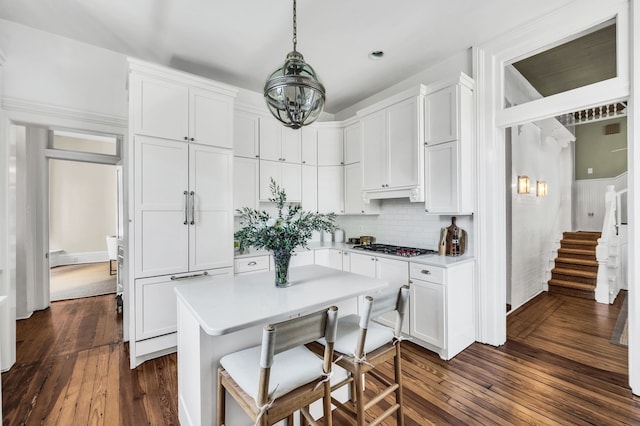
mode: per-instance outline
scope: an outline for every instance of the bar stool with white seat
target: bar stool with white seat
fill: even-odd
[[[378,295],[365,297],[360,308],[361,315],[350,315],[340,318],[336,339],[333,348],[343,356],[336,363],[350,373],[351,399],[347,405],[333,399],[332,401],[336,407],[346,413],[353,422],[359,426],[379,424],[383,420],[395,413],[397,425],[404,426],[401,362],[401,329],[409,298],[409,286],[405,285],[397,289],[386,291]],[[385,386],[386,388],[369,401],[364,401],[364,376],[372,377]],[[366,416],[367,411],[394,392],[395,394],[395,403],[381,414],[367,423]],[[369,320],[394,310],[397,314],[394,329]],[[375,371],[379,366],[390,360],[394,360],[394,381],[391,382]],[[338,383],[333,390],[346,383]]]
[[[332,426],[331,405],[331,377],[342,381],[346,379],[347,373],[339,367],[333,365],[333,343],[336,337],[338,308],[333,306],[327,310],[323,310],[304,316],[266,326],[263,331],[262,345],[243,350],[224,356],[220,361],[221,366],[218,370],[218,381],[217,422],[219,426],[225,424],[225,391],[230,394],[257,425],[271,425],[283,419],[287,419],[287,424],[293,426],[293,412],[300,410],[302,425],[304,417],[312,426],[317,424],[308,411],[308,405],[323,398],[324,425]],[[327,340],[322,360],[303,345],[323,337]]]

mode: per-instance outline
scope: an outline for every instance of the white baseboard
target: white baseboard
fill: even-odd
[[[90,263],[105,262],[109,261],[108,252],[106,251],[87,252],[81,253],[58,253],[54,252],[50,253],[50,267],[65,265],[70,265]]]

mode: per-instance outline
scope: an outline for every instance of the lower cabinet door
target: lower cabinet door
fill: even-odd
[[[410,335],[432,345],[445,350],[445,345],[444,332],[445,328],[444,319],[444,300],[443,285],[441,284],[418,280],[413,279],[411,284],[410,301]]]
[[[232,267],[211,270],[140,279],[135,280],[136,313],[136,333],[135,340],[138,341],[170,333],[177,332],[177,302],[174,288],[178,286],[196,282],[213,282],[219,277],[232,275]]]

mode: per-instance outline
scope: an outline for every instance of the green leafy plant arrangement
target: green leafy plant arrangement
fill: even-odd
[[[273,196],[269,199],[277,208],[277,217],[272,217],[267,211],[261,211],[246,207],[237,210],[241,217],[241,224],[244,226],[233,235],[239,243],[240,251],[250,247],[272,251],[276,268],[276,285],[285,286],[288,278],[288,264],[292,251],[298,247],[307,248],[308,241],[311,239],[313,231],[325,231],[334,232],[336,213],[323,214],[303,211],[299,204],[286,204],[287,197],[285,191],[271,178],[270,189]]]

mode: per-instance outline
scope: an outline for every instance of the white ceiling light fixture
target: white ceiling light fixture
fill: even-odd
[[[287,56],[284,64],[273,72],[266,81],[264,88],[264,95],[266,103],[272,115],[286,126],[295,129],[313,123],[319,116],[324,108],[325,100],[325,89],[313,68],[305,62],[302,54],[296,50],[297,42],[296,0],[293,0],[293,50]]]

